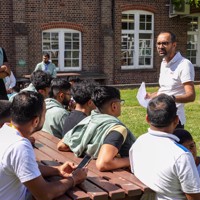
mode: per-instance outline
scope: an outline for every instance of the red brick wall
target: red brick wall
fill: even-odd
[[[108,78],[106,84],[140,83],[141,81],[150,82],[158,82],[159,68],[161,59],[157,56],[156,48],[154,48],[154,64],[153,69],[129,70],[121,70],[121,63],[120,59],[121,55],[121,15],[122,11],[132,9],[141,9],[153,12],[155,25],[154,29],[156,37],[160,31],[169,30],[175,33],[178,38],[178,47],[184,56],[186,49],[187,27],[187,18],[174,17],[169,19],[169,13],[168,0],[105,0],[54,0],[28,0],[30,1],[22,0],[18,1],[14,0],[9,0],[0,2],[1,13],[0,18],[0,45],[5,48],[14,73],[18,76],[32,72],[38,62],[41,62],[42,56],[42,31],[51,28],[72,28],[82,32],[82,72],[88,71],[98,73],[105,73]],[[20,65],[20,61],[25,61],[24,65]],[[197,73],[197,80],[200,78]]]

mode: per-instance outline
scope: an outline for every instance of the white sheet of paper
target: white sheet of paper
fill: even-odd
[[[140,88],[138,90],[137,96],[136,96],[138,101],[140,104],[142,106],[146,108],[147,108],[148,104],[150,100],[151,99],[145,99],[146,93],[146,91],[145,82],[142,82]]]

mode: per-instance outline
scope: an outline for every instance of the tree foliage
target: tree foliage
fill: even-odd
[[[192,6],[199,7],[200,7],[200,0],[172,0],[172,4],[176,5],[174,6],[178,8],[184,4],[184,3],[189,4]]]

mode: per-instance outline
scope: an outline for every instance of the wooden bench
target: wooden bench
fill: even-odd
[[[115,200],[119,199],[120,200],[155,200],[155,193],[140,181],[132,174],[127,170],[124,169],[114,170],[107,172],[101,172],[97,170],[94,159],[88,164],[88,174],[87,179],[83,183],[68,191],[61,197],[57,199],[62,200],[73,200],[77,199],[86,200],[105,200],[110,199]],[[57,150],[57,144],[59,139],[47,133],[40,131],[37,132],[32,135],[36,139],[34,151],[36,155],[36,159],[40,164],[47,165],[58,165],[67,161],[73,162],[77,164],[83,159],[77,157],[71,152],[62,152]],[[58,179],[60,177],[53,177],[47,181],[53,181]]]

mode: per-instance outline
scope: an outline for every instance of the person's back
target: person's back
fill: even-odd
[[[139,179],[145,184],[157,193],[156,200],[186,200],[186,196],[193,200],[200,198],[200,181],[193,157],[187,149],[177,143],[179,139],[173,134],[173,132],[179,121],[178,117],[176,114],[177,109],[173,98],[167,95],[163,94],[152,99],[149,103],[147,110],[147,122],[149,123],[150,127],[147,133],[140,136],[136,141],[131,148],[130,153],[131,170],[136,176]]]
[[[59,78],[54,78],[51,83],[51,87],[49,95],[49,98],[45,99],[46,107],[46,116],[44,124],[42,130],[51,134],[59,138],[63,138],[62,137],[64,123],[69,113],[66,108],[68,107],[69,103],[71,97],[70,90],[71,85],[70,84],[67,80]]]
[[[74,152],[77,156],[81,156],[85,153],[91,155],[95,158],[97,158],[96,165],[99,170],[103,171],[123,167],[129,167],[128,153],[131,146],[134,143],[135,139],[133,135],[117,117],[121,115],[121,102],[124,102],[120,98],[120,92],[116,88],[107,86],[99,86],[93,91],[92,99],[97,108],[97,110],[92,111],[91,115],[87,117],[77,124],[74,128],[70,130],[58,144],[57,146],[59,150],[66,151],[70,150]],[[120,159],[115,157],[120,154]]]
[[[67,133],[70,130],[76,125],[83,119],[89,115],[90,115],[92,110],[96,108],[96,107],[91,99],[92,94],[95,88],[98,84],[97,83],[92,81],[89,82],[86,80],[82,81],[80,81],[74,84],[71,89],[71,94],[76,103],[76,105],[75,109],[71,111],[68,117],[66,118],[63,129],[63,134]]]

